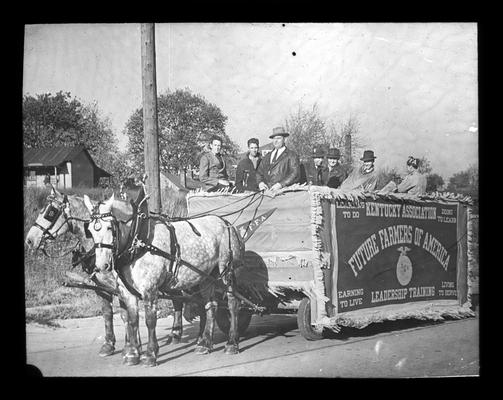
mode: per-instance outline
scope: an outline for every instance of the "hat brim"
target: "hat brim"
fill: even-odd
[[[372,161],[376,159],[378,157],[367,158],[363,158],[363,157],[359,159],[362,161]]]
[[[275,137],[278,136],[288,137],[291,134],[287,133],[276,133],[278,134],[273,134],[268,137],[271,139]]]

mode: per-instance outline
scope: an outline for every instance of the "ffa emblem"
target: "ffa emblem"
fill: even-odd
[[[241,224],[236,227],[244,242],[246,242],[253,234],[262,223],[269,218],[272,213],[277,209],[274,208],[261,215],[258,217]]]
[[[402,246],[397,249],[400,251],[400,255],[398,259],[396,272],[399,283],[403,286],[407,285],[410,281],[412,277],[412,263],[410,259],[406,254],[410,249],[404,246]]]

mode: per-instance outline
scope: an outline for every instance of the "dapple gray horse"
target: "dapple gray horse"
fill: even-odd
[[[145,318],[148,331],[148,344],[144,361],[147,366],[155,366],[159,349],[156,336],[157,304],[159,290],[189,290],[199,285],[207,314],[206,324],[202,339],[198,343],[195,350],[197,354],[207,354],[212,350],[216,308],[215,293],[215,283],[210,276],[221,276],[225,284],[231,323],[228,340],[225,347],[225,354],[235,354],[239,352],[239,339],[237,320],[240,302],[234,295],[234,269],[243,264],[244,250],[244,243],[235,228],[222,218],[211,215],[177,222],[168,222],[160,220],[149,220],[150,239],[150,250],[141,252],[138,257],[124,267],[121,272],[121,276],[130,288],[142,297],[145,307]],[[89,228],[95,242],[96,266],[99,271],[114,271],[118,254],[123,254],[132,228],[132,222],[125,223],[118,221],[118,211],[114,196],[102,203],[93,204],[86,194],[83,201],[91,214],[91,221]],[[128,310],[130,318],[129,328],[130,346],[125,356],[127,364],[135,364],[140,360],[136,341],[138,328],[138,313],[137,304],[131,304]],[[174,273],[171,270],[174,258],[172,251],[173,240],[177,240],[179,251]]]
[[[127,304],[137,303],[137,298],[126,289],[122,283],[110,274],[105,274],[95,269],[94,255],[86,257],[82,256],[94,247],[94,239],[86,237],[84,223],[89,220],[89,212],[84,203],[84,199],[74,195],[63,195],[53,188],[47,202],[27,234],[25,242],[30,249],[39,249],[44,247],[46,240],[55,240],[68,232],[72,233],[78,240],[78,247],[74,252],[72,261],[81,262],[84,271],[93,276],[92,281],[118,290],[121,315],[126,327],[125,344],[124,350],[128,348],[129,339],[127,327],[129,323],[129,318],[127,310]],[[99,356],[108,356],[114,353],[116,340],[113,325],[112,295],[101,291],[96,291],[101,303],[101,308],[105,324],[105,342],[99,350]],[[171,336],[171,341],[175,344],[180,342],[183,333],[182,316],[182,301],[172,300],[175,312]],[[127,202],[116,201],[115,205],[120,218],[127,219],[131,217],[132,211],[131,207]],[[205,322],[205,314],[201,313],[199,338],[201,337]]]

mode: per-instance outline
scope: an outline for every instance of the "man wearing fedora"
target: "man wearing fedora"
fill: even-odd
[[[248,145],[248,151],[246,155],[238,164],[236,172],[236,188],[239,192],[248,191],[258,191],[258,186],[256,178],[256,172],[262,160],[259,150],[259,140],[256,138],[250,138],[247,143]]]
[[[322,145],[318,145],[313,148],[311,159],[307,162],[306,167],[306,182],[311,185],[322,186],[326,185],[327,180],[328,176],[328,170],[324,162],[325,154],[325,150]]]
[[[347,177],[347,173],[344,167],[339,162],[341,155],[339,149],[335,148],[330,148],[326,154],[328,164],[327,171],[326,185],[331,188],[339,188],[342,183]]]
[[[214,191],[226,188],[231,188],[226,168],[226,164],[220,152],[222,144],[222,139],[218,136],[215,135],[210,138],[209,144],[210,150],[202,155],[200,161],[199,174],[200,182],[204,183],[206,191]]]
[[[377,173],[374,167],[374,161],[376,158],[372,150],[365,150],[363,156],[360,160],[363,161],[363,165],[359,168],[355,168],[348,178],[344,181],[340,187],[340,189],[349,190],[356,190],[371,191],[375,190],[375,188],[377,181]]]
[[[282,127],[273,128],[273,132],[269,137],[273,142],[274,149],[265,156],[260,164],[256,174],[259,190],[277,190],[283,187],[298,183],[300,178],[299,162],[299,158],[297,154],[285,146],[285,138],[290,135]]]

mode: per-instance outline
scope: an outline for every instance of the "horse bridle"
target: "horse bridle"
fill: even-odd
[[[66,214],[65,209],[66,204],[68,201],[66,194],[62,202],[54,197],[49,196],[48,199],[50,203],[46,205],[43,217],[51,223],[48,227],[44,227],[35,221],[34,226],[38,228],[42,231],[42,238],[39,244],[38,248],[48,239],[52,240],[56,240],[55,236],[60,229],[67,223],[68,223],[71,231],[72,227],[69,223],[69,218]],[[50,231],[54,226],[59,219],[62,214],[66,221],[53,233]],[[54,201],[58,206],[53,206]]]
[[[99,213],[99,205],[103,203],[98,203],[91,214],[90,221],[84,223],[84,229],[86,233],[86,236],[90,235],[90,232],[88,228],[90,223],[94,223],[93,229],[97,231],[101,230],[102,226],[100,220],[104,220],[104,218],[111,217],[112,219],[106,222],[111,222],[112,232],[112,236],[113,238],[112,243],[95,242],[93,249],[102,248],[106,248],[112,250],[112,268],[116,267],[114,266],[116,259],[119,255],[120,235],[119,222],[117,218],[110,212],[104,213]]]

